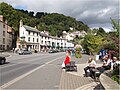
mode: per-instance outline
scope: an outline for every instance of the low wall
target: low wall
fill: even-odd
[[[110,72],[108,71],[105,72],[101,74],[99,79],[100,81],[100,82],[105,89],[106,90],[120,90],[120,85],[116,82],[113,80],[108,76]]]

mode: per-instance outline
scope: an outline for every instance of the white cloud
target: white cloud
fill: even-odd
[[[18,8],[19,6],[24,7],[23,9],[31,10],[37,12],[47,12],[51,13],[54,12],[61,13],[68,16],[71,16],[77,19],[78,20],[82,21],[89,26],[95,27],[92,25],[98,25],[98,27],[102,25],[103,26],[109,23],[110,25],[111,21],[110,23],[110,17],[113,18],[118,18],[119,14],[118,11],[119,13],[119,0],[1,0],[0,2],[4,1],[5,2],[9,3],[10,4],[14,7],[16,7]],[[110,26],[107,28],[111,28]]]

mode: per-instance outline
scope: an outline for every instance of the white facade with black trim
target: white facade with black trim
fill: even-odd
[[[66,39],[56,37],[50,36],[47,34],[43,32],[41,32],[35,28],[29,26],[23,25],[22,21],[20,22],[20,26],[19,33],[20,41],[24,43],[18,44],[17,48],[26,48],[30,50],[35,50],[43,52],[49,51],[47,50],[52,49],[59,49],[63,48],[61,49],[69,48],[69,46],[72,47],[74,47],[74,45],[66,40]]]

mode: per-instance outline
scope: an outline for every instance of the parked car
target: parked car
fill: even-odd
[[[48,53],[55,53],[57,51],[53,50],[49,50]]]
[[[18,52],[20,56],[21,55],[32,54],[32,52],[27,50],[22,50]]]
[[[0,56],[0,65],[2,65],[6,63],[6,58],[4,56]]]
[[[57,50],[49,50],[48,53],[56,53],[60,51]]]

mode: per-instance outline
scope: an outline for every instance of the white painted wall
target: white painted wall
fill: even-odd
[[[47,45],[50,40],[50,46],[52,46],[52,42],[53,42],[55,43],[55,47],[57,47],[57,43],[59,43],[59,46],[62,47],[72,47],[75,46],[71,43],[69,43],[68,44],[67,39],[52,37],[51,35],[51,37],[43,35],[43,32],[41,35],[39,31],[38,36],[37,36],[37,32],[35,32],[34,31],[34,36],[32,31],[30,31],[30,35],[28,34],[28,30],[27,32],[23,26],[21,26],[20,29],[20,37],[25,37],[25,41],[28,42],[29,42],[28,39],[28,37],[30,37],[30,41],[31,43],[39,43],[39,46],[42,45],[48,46]],[[39,39],[39,42],[37,42],[37,37]],[[34,42],[33,42],[33,38],[34,38]],[[61,44],[62,42],[62,46]],[[43,42],[42,43],[42,41],[43,41]],[[40,51],[40,48],[39,49]]]

